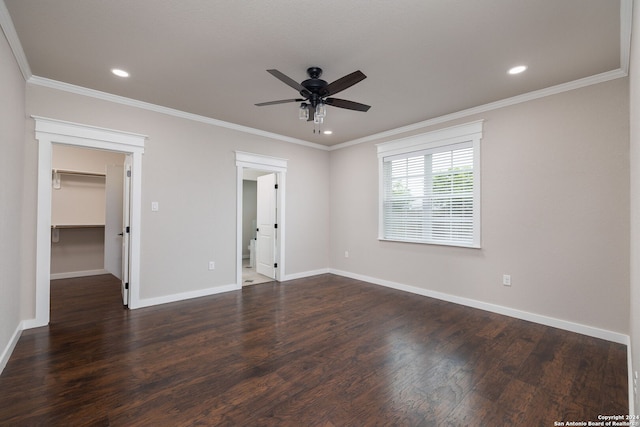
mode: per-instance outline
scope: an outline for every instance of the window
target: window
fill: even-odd
[[[474,247],[480,247],[479,143],[481,138],[482,122],[475,122],[401,140],[377,145],[380,164],[381,185],[380,222],[379,238],[383,240]]]

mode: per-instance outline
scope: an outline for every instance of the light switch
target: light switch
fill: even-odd
[[[151,209],[153,212],[157,212],[159,209],[159,203],[156,201],[155,201],[151,203]]]

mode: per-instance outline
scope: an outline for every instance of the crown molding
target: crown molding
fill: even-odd
[[[282,135],[232,123],[174,109],[121,96],[41,77],[33,76],[27,80],[27,83],[35,85],[77,94],[137,108],[143,109],[185,119],[215,126],[272,139],[304,146],[325,151],[329,150],[326,146]]]
[[[525,102],[611,80],[628,76],[630,60],[632,26],[633,18],[632,14],[633,6],[633,0],[620,0],[620,65],[618,69],[528,93],[475,107],[424,121],[360,138],[334,145],[329,147],[329,151],[332,151],[360,144],[394,136],[408,132],[416,131],[426,127],[485,112]]]
[[[478,114],[557,94],[592,85],[628,76],[627,73],[621,69],[615,70],[580,79],[524,94],[460,111],[390,130],[338,144],[329,147],[329,151],[332,151],[360,144],[379,140],[410,132],[421,130],[427,127]]]
[[[449,121],[513,105],[627,76],[629,70],[632,24],[633,0],[620,0],[620,68],[607,72],[498,101],[438,117],[338,144],[328,146],[211,118],[149,103],[107,93],[32,75],[30,68],[4,0],[0,0],[0,24],[24,78],[28,83],[69,92],[148,110],[246,133],[326,151],[333,151],[364,143],[391,137]]]
[[[32,74],[25,54],[21,44],[4,0],[0,0],[0,27],[4,33],[25,81],[28,81],[32,76]]]

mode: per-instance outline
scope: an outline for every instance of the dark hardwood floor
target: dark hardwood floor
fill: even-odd
[[[624,414],[628,413],[626,346],[333,275],[324,275],[279,284],[275,282],[246,287],[240,291],[131,311],[121,308],[118,280],[109,276],[52,281],[52,323],[47,327],[24,331],[0,379],[0,425],[95,426],[180,426],[184,425],[275,426],[420,426],[553,426],[555,421],[596,421],[599,414]]]

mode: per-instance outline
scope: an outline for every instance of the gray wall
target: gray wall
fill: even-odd
[[[0,32],[0,115],[0,356],[5,349],[18,329],[21,319],[20,307],[21,285],[24,280],[22,271],[30,266],[23,266],[21,254],[24,242],[22,233],[23,203],[24,126],[25,92],[24,80],[4,35]]]
[[[142,224],[140,297],[144,299],[202,290],[235,283],[236,227],[236,181],[235,150],[250,152],[288,159],[286,191],[286,231],[285,250],[287,274],[298,274],[328,267],[328,186],[329,152],[258,136],[57,90],[29,84],[27,88],[27,114],[40,116],[148,135],[143,157],[142,194]],[[26,193],[32,201],[29,209],[35,210],[37,148],[32,119],[27,119],[26,168],[35,171],[26,184]],[[28,281],[23,288],[25,297],[24,317],[34,317],[34,281]],[[35,246],[28,240],[28,256],[32,263],[35,258]],[[159,212],[150,212],[151,201],[159,201]],[[216,270],[208,271],[208,261],[216,261]],[[27,218],[29,226],[35,228],[35,216]]]
[[[629,162],[628,79],[612,81],[523,103],[444,124],[423,131],[481,119],[485,120],[481,149],[482,187],[482,250],[377,241],[378,165],[375,143],[370,142],[331,152],[331,267],[342,271],[498,305],[625,334],[629,331]],[[512,287],[502,286],[502,273],[512,275]],[[349,258],[344,257],[345,250],[349,251]]]

